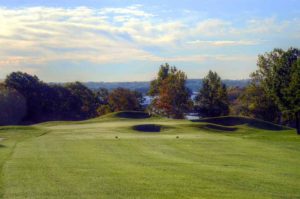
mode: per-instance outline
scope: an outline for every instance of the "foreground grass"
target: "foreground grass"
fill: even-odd
[[[107,117],[81,122],[65,122],[47,123],[29,127],[0,127],[0,138],[6,138],[0,142],[0,197],[9,198],[173,198],[300,198],[300,137],[296,135],[295,130],[269,130],[258,128],[244,124],[232,127],[224,126],[202,122],[181,121],[156,118],[142,119],[131,119],[119,118],[112,115]],[[133,130],[133,126],[143,124],[155,124],[163,127],[160,133],[140,132]]]

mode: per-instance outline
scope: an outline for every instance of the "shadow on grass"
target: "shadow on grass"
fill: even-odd
[[[7,146],[0,144],[0,148],[5,148]]]
[[[232,132],[238,130],[238,128],[234,127],[222,126],[211,124],[206,124],[208,125],[204,125],[199,128],[202,128],[210,130],[215,130],[219,131]]]
[[[144,112],[138,112],[130,111],[126,111],[124,112],[120,112],[116,114],[116,117],[131,119],[144,119],[152,117],[148,114]]]
[[[146,124],[142,125],[137,125],[132,127],[133,129],[134,130],[142,132],[146,132],[146,133],[148,132],[157,133],[161,131],[162,127],[163,126],[152,124]]]
[[[240,117],[228,116],[226,117],[206,118],[198,120],[193,120],[193,122],[203,122],[215,124],[220,125],[227,127],[239,125],[246,125],[250,127],[254,127],[259,129],[268,130],[278,131],[282,130],[286,130],[289,128],[281,126],[268,122],[260,120],[244,117]]]

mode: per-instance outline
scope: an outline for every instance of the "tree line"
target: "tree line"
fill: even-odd
[[[105,89],[101,89],[93,91],[88,88],[81,83],[77,82],[62,84],[47,84],[40,80],[35,76],[20,72],[14,72],[7,76],[4,82],[0,87],[0,109],[1,113],[0,120],[0,125],[17,124],[27,124],[47,121],[60,120],[80,120],[87,119],[102,115],[111,112],[125,110],[142,110],[142,105],[143,98],[140,93],[126,89],[118,88],[111,92]]]
[[[277,49],[258,56],[257,66],[257,70],[250,74],[250,84],[245,88],[228,88],[223,84],[217,72],[209,71],[207,76],[203,79],[202,86],[199,90],[198,94],[192,103],[189,95],[191,94],[185,86],[186,74],[175,67],[171,67],[167,64],[161,66],[156,79],[151,82],[149,94],[155,97],[150,107],[150,112],[175,118],[181,118],[188,110],[196,112],[203,117],[210,117],[225,116],[230,114],[248,116],[280,124],[296,127],[298,135],[300,132],[300,50],[296,48],[290,48],[287,50]]]
[[[4,83],[0,85],[0,125],[9,124],[32,123],[53,120],[81,120],[100,116],[111,112],[128,110],[143,111],[172,118],[181,119],[187,112],[195,112],[204,117],[225,116],[231,114],[248,116],[282,124],[286,124],[297,127],[297,131],[300,135],[300,50],[296,48],[291,48],[287,50],[277,49],[258,56],[257,70],[250,75],[252,82],[245,88],[233,87],[227,88],[217,73],[212,71],[208,72],[207,76],[203,79],[202,86],[194,100],[191,99],[191,91],[186,87],[187,76],[184,72],[166,63],[161,65],[156,78],[151,82],[148,94],[153,97],[152,103],[147,107],[142,106],[144,97],[140,92],[122,88],[118,88],[111,91],[103,88],[91,90],[79,82],[60,84],[46,84],[35,76],[20,72],[14,72],[7,76]]]

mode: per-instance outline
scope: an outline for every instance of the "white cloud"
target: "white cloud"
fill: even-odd
[[[207,36],[218,36],[227,34],[231,28],[232,24],[231,22],[218,19],[208,19],[203,21],[202,21],[197,24],[195,29],[191,30],[195,33],[193,34],[199,34]]]
[[[95,64],[120,63],[134,61],[157,62],[204,62],[208,60],[225,61],[247,61],[256,64],[252,57],[247,55],[236,56],[230,55],[219,55],[219,51],[202,54],[197,52],[208,47],[215,47],[212,49],[219,49],[225,47],[247,47],[261,44],[268,38],[277,34],[281,37],[287,33],[289,38],[299,39],[300,24],[298,18],[291,21],[279,21],[275,18],[257,19],[249,19],[237,27],[233,21],[218,19],[195,20],[196,17],[190,18],[163,18],[145,10],[140,4],[122,8],[110,8],[94,9],[85,7],[67,8],[39,7],[17,8],[0,8],[0,68],[18,68],[33,65],[41,65],[60,60],[76,62],[82,61],[91,62]]]
[[[212,41],[198,40],[194,40],[196,41],[191,41],[186,43],[193,45],[206,46],[214,46],[218,47],[229,46],[241,46],[245,45],[246,46],[253,45],[257,45],[261,42],[257,41],[247,40],[238,40],[236,41],[232,40],[228,40]]]
[[[136,16],[141,17],[153,17],[154,15],[150,13],[148,13],[140,9],[143,6],[141,5],[135,5],[131,6],[123,8],[105,8],[100,10],[99,13],[104,15],[109,14],[126,15]]]

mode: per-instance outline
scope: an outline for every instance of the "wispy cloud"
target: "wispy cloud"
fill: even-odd
[[[196,13],[192,12],[194,17],[178,18],[161,18],[157,12],[146,10],[141,4],[126,7],[118,8],[113,7],[96,9],[86,7],[64,8],[46,7],[0,8],[0,52],[1,56],[0,67],[13,70],[22,67],[27,67],[29,71],[35,71],[31,68],[36,65],[41,66],[54,61],[88,62],[99,65],[137,61],[152,62],[185,62],[204,63],[209,60],[222,61],[229,60],[233,61],[243,59],[248,61],[253,59],[253,55],[236,55],[225,53],[220,55],[220,50],[200,54],[201,50],[210,47],[218,49],[225,47],[239,48],[260,45],[277,34],[288,34],[290,38],[298,39],[299,33],[299,19],[280,21],[273,17],[261,19],[249,19],[245,21],[240,21],[238,26],[236,22],[217,18],[197,19]]]
[[[233,40],[229,40],[211,41],[196,40],[194,41],[186,42],[189,44],[203,46],[214,46],[218,47],[229,46],[234,46],[247,45],[245,46],[252,45],[256,45],[260,43],[259,41],[243,40],[239,40],[235,41]]]

